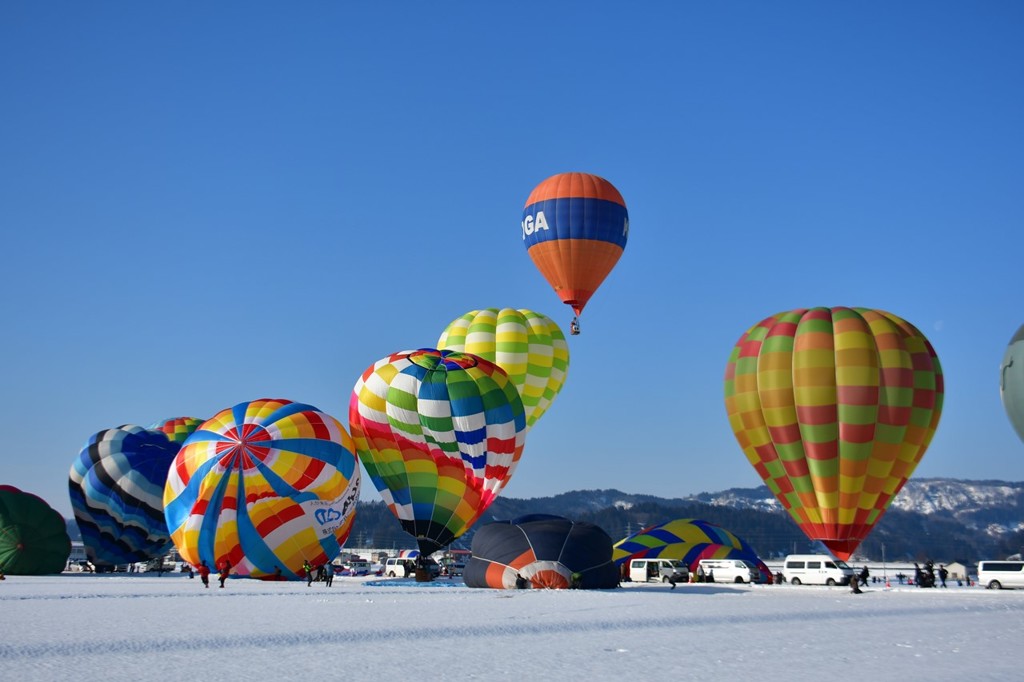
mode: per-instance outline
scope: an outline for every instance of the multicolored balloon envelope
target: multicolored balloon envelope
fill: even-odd
[[[449,324],[438,339],[438,348],[473,354],[498,365],[504,370],[518,390],[526,412],[526,424],[529,429],[545,413],[564,384],[569,363],[569,348],[562,330],[549,318],[542,314],[527,310],[487,308],[466,313]]]
[[[177,443],[181,444],[203,423],[203,419],[191,417],[179,417],[166,419],[156,422],[148,427],[151,430],[159,431],[165,434],[167,438]]]
[[[350,401],[349,420],[358,455],[386,504],[408,533],[414,536],[423,555],[429,555],[464,534],[495,499],[510,478],[522,454],[526,435],[525,411],[517,389],[500,367],[475,355],[446,350],[422,349],[391,354],[368,368],[356,383]]]
[[[585,173],[572,172],[553,175],[537,185],[527,199],[522,219],[522,238],[532,261],[563,302],[572,307],[577,316],[581,314],[587,303],[621,257],[628,238],[629,226],[628,213],[622,196],[612,184],[603,178]]]
[[[747,331],[733,349],[725,374],[725,402],[733,432],[751,464],[809,539],[819,540],[839,558],[846,560],[874,527],[924,455],[939,422],[944,392],[940,362],[925,336],[910,323],[890,313],[873,309],[836,307],[801,309],[770,316]]]
[[[143,561],[166,554],[171,548],[171,541],[163,512],[162,493],[170,466],[181,445],[169,440],[165,434],[135,425],[124,425],[101,431],[91,436],[72,466],[69,475],[69,490],[71,504],[88,559],[99,567]]]
[[[574,572],[580,575],[579,587],[586,589],[606,589],[618,586],[619,571],[612,559],[612,541],[605,531],[590,522],[576,522],[557,516],[538,514],[487,524],[477,530],[472,541],[472,557],[464,572],[464,582],[469,587],[483,587],[499,589],[512,589],[516,587],[517,574],[528,580],[533,588],[569,588]]]
[[[1001,364],[1000,393],[1003,404],[1009,418],[1019,437],[1024,441],[1024,326],[1023,324],[1012,338],[1006,350]]]
[[[635,558],[653,558],[658,557],[683,561],[692,571],[701,559],[744,559],[757,563],[761,563],[754,549],[738,536],[714,524],[699,519],[678,519],[648,527],[615,543],[613,550],[613,560],[619,567]]]
[[[324,565],[336,557],[350,534],[359,493],[360,474],[350,436],[337,420],[309,405],[278,399],[261,399],[234,405],[206,421],[186,440],[173,463],[164,492],[164,510],[173,541],[184,560],[197,566],[203,560],[212,568],[227,559],[236,575],[260,578],[273,575],[278,567],[286,577],[298,578],[304,561]]]
[[[64,569],[70,556],[71,544],[64,518],[43,500],[35,495],[24,492],[12,486],[0,485],[0,572],[13,575],[39,575],[61,573]]]

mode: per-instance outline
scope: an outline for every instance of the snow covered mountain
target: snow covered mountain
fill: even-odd
[[[890,510],[897,510],[930,516],[935,515],[951,518],[968,527],[981,529],[992,535],[1024,529],[1024,483],[999,481],[975,481],[941,478],[910,479],[890,506]],[[752,509],[764,511],[781,510],[781,506],[765,485],[757,488],[737,488],[715,493],[701,493],[690,498],[704,503],[741,509]]]

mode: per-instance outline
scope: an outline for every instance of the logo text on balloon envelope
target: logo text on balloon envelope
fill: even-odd
[[[522,222],[523,240],[528,236],[540,230],[550,230],[543,211],[538,211],[536,216],[529,215],[524,218]]]
[[[349,486],[342,495],[333,500],[323,500],[315,499],[304,501],[301,505],[307,514],[311,515],[317,523],[316,532],[319,537],[327,537],[335,533],[348,516],[350,509],[355,505],[359,495],[359,485],[357,481],[354,486],[351,482]]]

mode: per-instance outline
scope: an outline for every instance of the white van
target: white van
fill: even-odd
[[[1018,588],[1024,587],[1024,561],[979,561],[978,566],[978,583],[989,589]]]
[[[727,559],[702,559],[698,565],[698,570],[702,568],[707,581],[713,577],[714,582],[721,583],[725,582],[732,583],[760,583],[760,572],[755,564],[747,560]]]
[[[849,585],[850,581],[855,575],[854,569],[842,561],[827,555],[790,555],[785,558],[784,566],[782,571],[784,579],[794,585],[808,584],[829,585]]]
[[[383,575],[387,577],[406,577],[415,576],[415,568],[418,558],[410,558],[392,557],[385,560],[383,567]],[[440,573],[440,565],[433,559],[429,557],[421,561],[430,573],[432,577],[437,577]],[[405,563],[409,563],[409,569],[407,574]]]
[[[669,582],[671,578],[678,582],[688,582],[688,570],[683,562],[676,560],[653,558],[646,559],[631,559],[629,566],[629,580],[635,582]]]
[[[405,577],[413,574],[414,570],[412,566],[414,559],[390,557],[385,560],[383,567],[383,575],[389,577]],[[409,563],[409,569],[406,568],[406,563]]]

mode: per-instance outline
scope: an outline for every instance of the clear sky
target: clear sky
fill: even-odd
[[[197,3],[15,2],[0,6],[0,312],[0,427],[4,433],[0,480],[40,495],[68,516],[67,471],[88,436],[101,429],[183,415],[205,417],[243,400],[278,397],[307,402],[346,421],[348,396],[361,370],[392,351],[432,345],[452,318],[481,307],[531,308],[567,326],[571,317],[526,256],[519,224],[525,199],[536,184],[556,172],[581,171],[602,175],[618,186],[630,210],[630,238],[622,259],[585,310],[565,388],[528,437],[524,457],[504,494],[528,498],[592,487],[673,497],[761,483],[729,430],[721,387],[726,360],[741,332],[770,314],[798,307],[847,305],[883,308],[916,324],[931,340],[944,367],[947,391],[942,423],[915,476],[1024,480],[1024,451],[999,402],[998,369],[1006,344],[1024,319],[1021,300],[1024,199],[1024,4],[1013,2],[689,2]],[[368,480],[364,499],[378,499]]]

